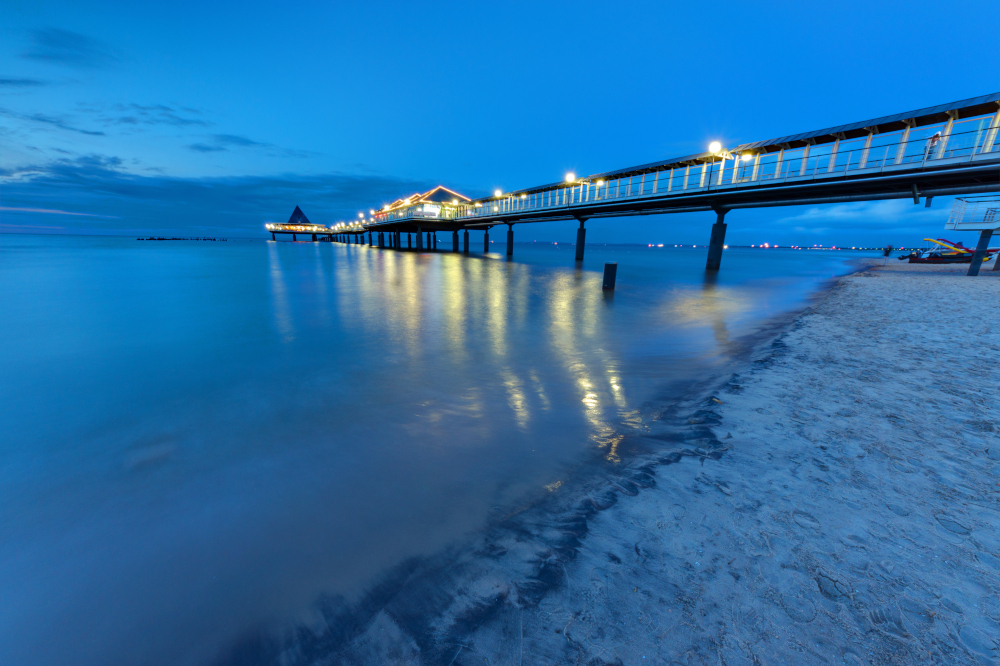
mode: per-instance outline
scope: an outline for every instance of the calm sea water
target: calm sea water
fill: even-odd
[[[138,242],[132,238],[0,236],[0,591],[0,664],[202,664],[252,628],[291,621],[323,592],[357,593],[381,571],[408,556],[431,553],[483,526],[493,511],[558,480],[588,455],[616,461],[619,432],[644,417],[647,401],[725,364],[727,344],[773,316],[800,306],[821,281],[843,272],[856,254],[728,249],[717,281],[705,281],[705,249],[589,246],[582,270],[573,266],[571,246],[517,245],[516,257],[405,253],[339,244],[248,241],[210,242]],[[619,261],[618,288],[612,297],[601,293],[602,262]]]

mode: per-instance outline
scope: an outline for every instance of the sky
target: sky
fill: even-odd
[[[263,222],[286,220],[296,204],[317,224],[355,218],[357,213],[440,183],[473,197],[557,181],[566,173],[588,174],[700,152],[714,139],[730,145],[812,130],[990,93],[1000,89],[1000,63],[993,38],[971,38],[976,25],[997,25],[1000,2],[971,0],[946,7],[932,2],[602,2],[364,2],[232,3],[5,0],[0,7],[0,233],[156,234],[264,238]],[[910,245],[927,235],[941,236],[951,200],[941,197],[929,209],[900,201],[733,211],[727,217],[729,243]],[[693,213],[588,221],[588,242],[706,243],[714,213]],[[519,240],[573,240],[575,222],[515,226]]]

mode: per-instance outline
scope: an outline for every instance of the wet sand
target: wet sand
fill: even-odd
[[[475,544],[403,564],[361,600],[327,599],[298,632],[278,638],[254,637],[223,661],[352,664],[992,664],[1000,660],[1000,271],[966,279],[963,268],[912,266],[895,262],[844,277],[791,323],[773,334],[723,380],[703,387],[689,402],[672,405],[623,438],[622,449],[639,452],[622,462],[553,486],[538,501],[506,512]]]

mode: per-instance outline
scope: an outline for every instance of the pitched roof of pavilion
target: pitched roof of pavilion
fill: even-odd
[[[287,223],[285,224],[304,224],[308,225],[312,224],[298,206],[296,206]]]
[[[436,203],[469,202],[469,198],[446,187],[439,185],[424,193],[417,193],[413,194],[408,197],[398,199],[386,206],[384,210],[391,210],[403,206],[407,206],[422,203]]]

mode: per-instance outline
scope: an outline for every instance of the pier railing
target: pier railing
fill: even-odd
[[[929,168],[982,159],[996,159],[1000,154],[996,114],[884,133],[871,133],[866,136],[765,153],[752,150],[726,152],[698,161],[609,178],[593,176],[544,189],[515,192],[462,205],[450,210],[448,219],[465,220],[549,209],[564,209],[575,205],[697,193],[772,185],[800,181],[816,181],[887,172]]]

